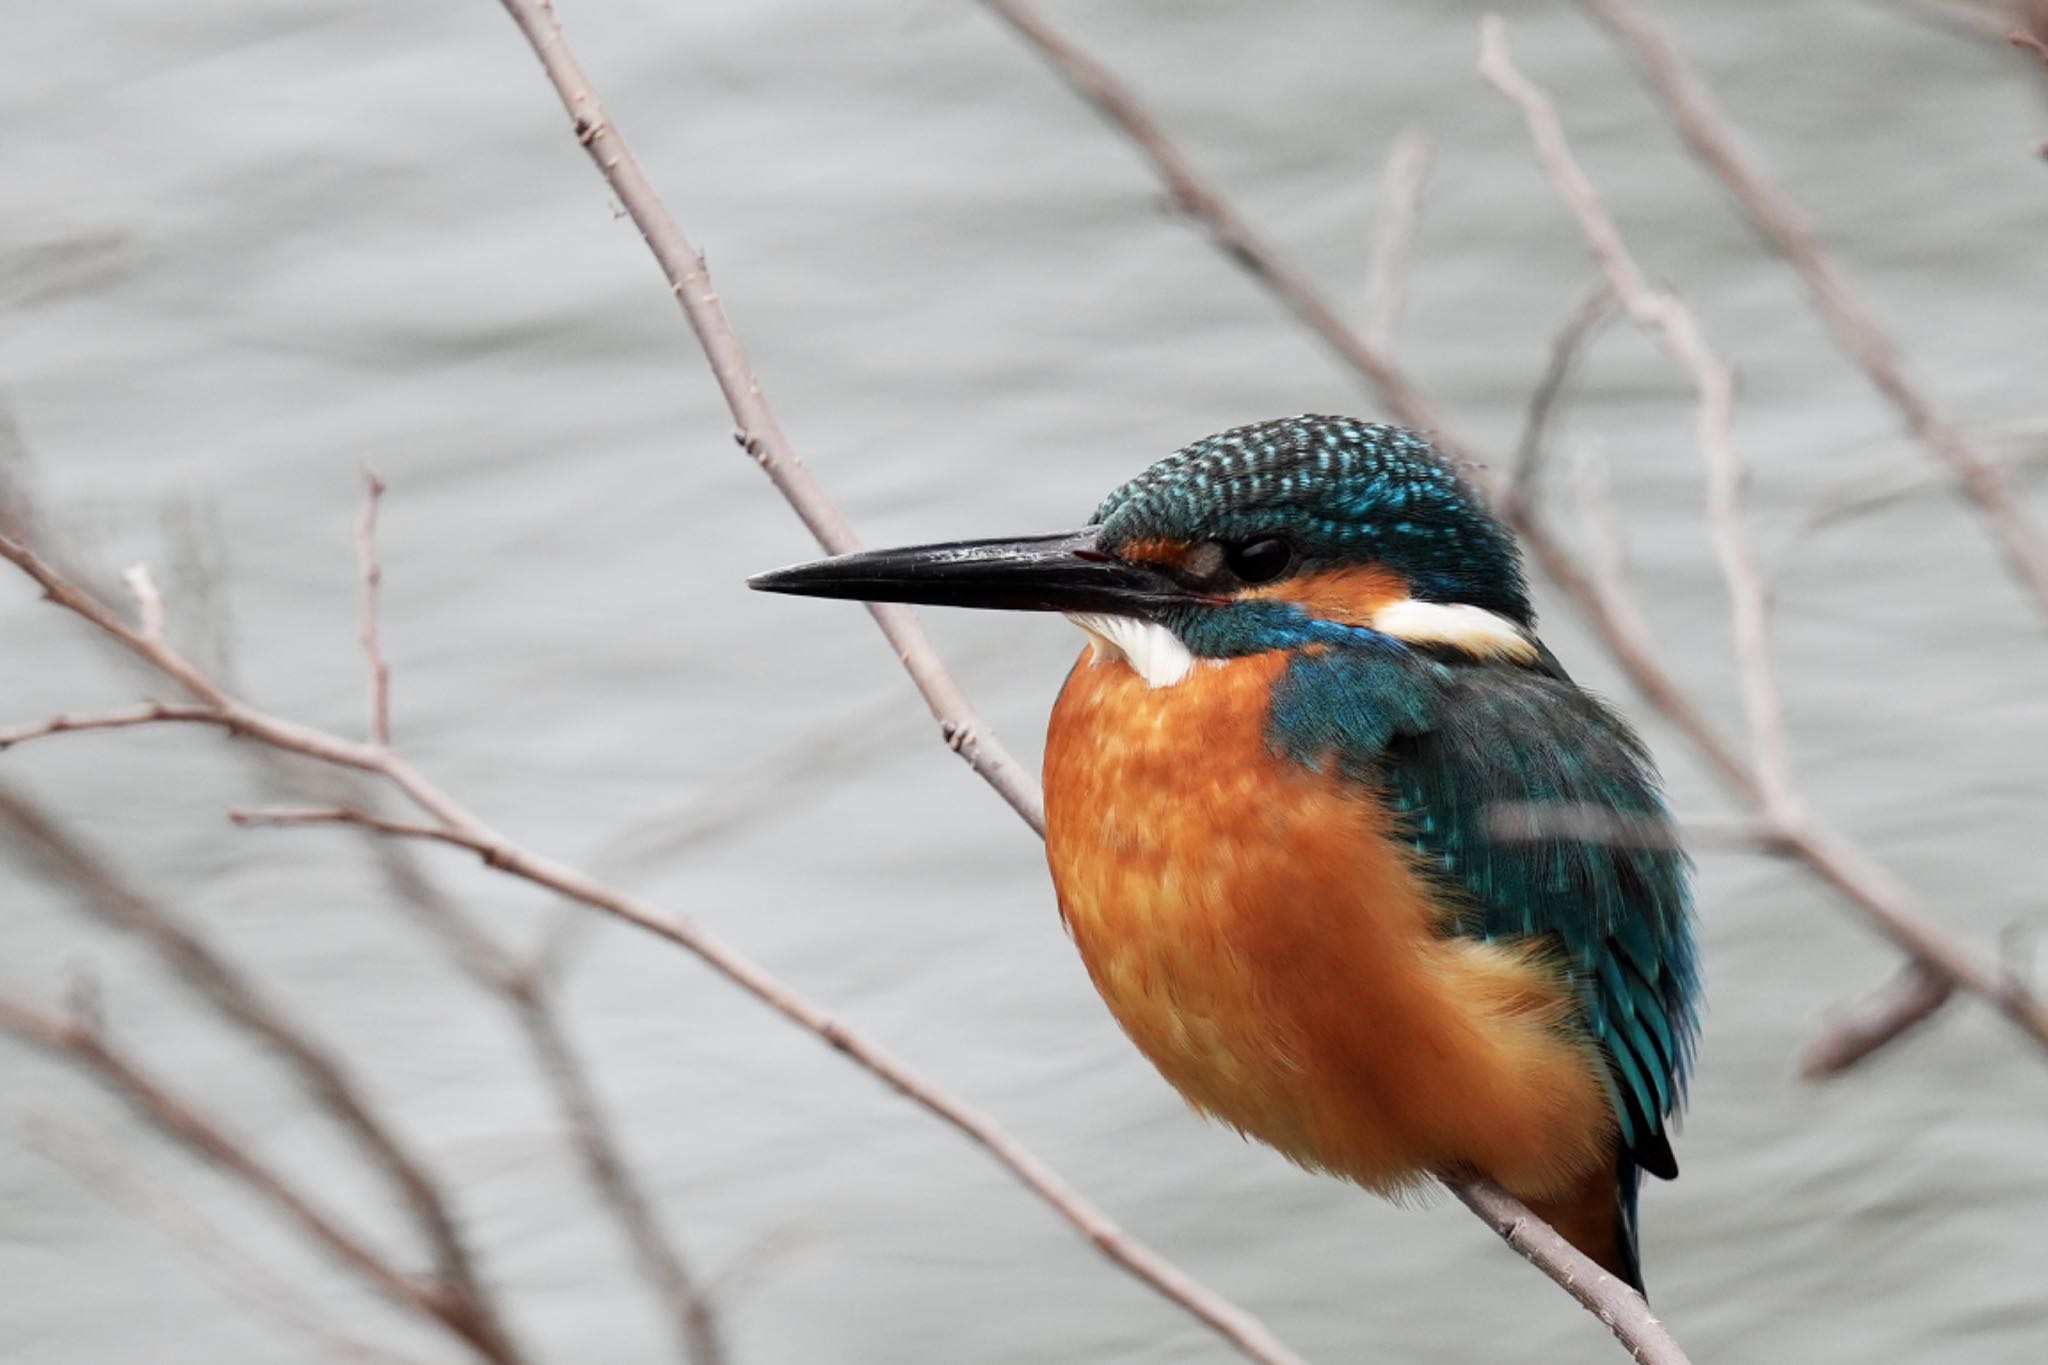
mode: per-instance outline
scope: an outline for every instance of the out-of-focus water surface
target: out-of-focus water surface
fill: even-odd
[[[729,440],[729,419],[641,243],[609,205],[520,38],[495,4],[186,2],[27,6],[0,54],[0,389],[11,468],[26,467],[51,529],[100,564],[153,563],[189,639],[225,617],[236,676],[267,706],[348,732],[363,713],[351,537],[365,461],[390,478],[383,539],[399,740],[420,765],[513,835],[688,912],[1002,1119],[1122,1220],[1318,1360],[1571,1361],[1617,1358],[1597,1327],[1457,1209],[1395,1210],[1195,1121],[1114,1030],[1060,933],[1036,841],[948,755],[860,611],[748,595],[741,577],[809,552],[802,530]],[[615,117],[700,245],[792,437],[871,541],[1064,528],[1143,463],[1213,428],[1299,410],[1380,411],[1300,330],[1161,204],[1149,175],[1015,40],[972,3],[571,3],[563,14]],[[1743,374],[1742,423],[1800,774],[1814,800],[1986,952],[2010,923],[2040,923],[2048,641],[1979,534],[1669,133],[1624,66],[1569,5],[1509,5],[1520,59],[1559,95],[1580,151],[1652,271],[1684,288]],[[1790,1061],[1828,1007],[1883,980],[1895,958],[1797,870],[1711,849],[1699,858],[1712,1007],[1678,1183],[1648,1191],[1646,1258],[1659,1309],[1703,1362],[2038,1361],[2048,1355],[2048,1065],[1976,1006],[1830,1088],[1800,1085]],[[715,1288],[738,1362],[1226,1360],[1219,1342],[1105,1264],[978,1152],[667,945],[603,923],[579,940],[566,995],[577,1037],[671,1227]],[[183,732],[62,738],[7,754],[0,780],[44,802],[260,971],[274,992],[339,1043],[449,1180],[522,1329],[546,1360],[655,1361],[671,1349],[610,1224],[590,1205],[508,1014],[466,984],[341,833],[230,831],[221,812],[281,789],[238,745]],[[1362,306],[1379,162],[1406,125],[1438,141],[1401,346],[1444,407],[1493,450],[1507,447],[1548,342],[1593,275],[1510,110],[1474,76],[1476,6],[1421,0],[1251,5],[1136,0],[1052,10],[1143,89],[1194,155],[1350,310]],[[2042,432],[2048,175],[2029,154],[2045,116],[2015,55],[1849,0],[1661,8],[1952,410],[2023,469]],[[192,1248],[242,1248],[358,1336],[453,1360],[459,1352],[403,1325],[90,1085],[9,1043],[0,1049],[0,1359],[251,1363],[332,1355]],[[265,1061],[10,849],[0,865],[0,986],[49,1002],[89,970],[112,1029],[393,1247],[406,1230],[339,1141]],[[1682,384],[1637,337],[1601,342],[1564,445],[1605,451],[1642,595],[1676,666],[1731,724],[1739,717]],[[0,724],[133,698],[145,684],[15,581],[0,581]],[[928,622],[991,723],[1029,760],[1076,638],[1062,622],[932,615]],[[449,853],[428,865],[514,943],[539,943],[554,921],[547,900]],[[1638,708],[1567,608],[1551,603],[1548,638],[1577,675]],[[1726,809],[1684,746],[1643,715],[1684,811]]]

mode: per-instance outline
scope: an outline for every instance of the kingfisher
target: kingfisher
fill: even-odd
[[[1044,758],[1046,849],[1061,916],[1096,988],[1124,1032],[1191,1107],[1309,1167],[1399,1200],[1440,1181],[1486,1177],[1516,1195],[1591,1259],[1641,1292],[1637,1197],[1642,1173],[1677,1177],[1670,1139],[1694,1058],[1701,987],[1689,874],[1651,758],[1623,718],[1573,681],[1539,636],[1516,541],[1480,495],[1423,435],[1387,425],[1309,414],[1239,427],[1183,447],[1111,493],[1079,532],[857,552],[760,575],[754,589],[832,598],[1064,613],[1088,638],[1051,712]]]

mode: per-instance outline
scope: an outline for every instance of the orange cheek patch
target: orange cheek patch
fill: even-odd
[[[1264,587],[1250,589],[1239,595],[1245,598],[1286,601],[1299,604],[1313,617],[1352,625],[1370,626],[1376,611],[1409,597],[1409,584],[1403,576],[1381,565],[1367,565],[1341,568],[1292,577]]]

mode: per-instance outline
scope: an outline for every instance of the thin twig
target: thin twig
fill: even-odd
[[[0,1031],[85,1069],[120,1096],[146,1120],[255,1194],[394,1305],[444,1325],[486,1360],[502,1363],[523,1359],[501,1339],[493,1336],[468,1312],[470,1307],[398,1268],[288,1178],[264,1162],[191,1099],[174,1091],[106,1039],[87,1015],[59,1016],[0,994]]]
[[[983,5],[1024,38],[1068,86],[1126,134],[1148,158],[1178,208],[1202,228],[1228,257],[1261,283],[1346,363],[1361,372],[1407,425],[1432,434],[1448,449],[1463,449],[1419,387],[1378,346],[1344,322],[1307,277],[1283,260],[1257,233],[1231,203],[1208,183],[1118,76],[1047,23],[1032,7],[1018,0],[983,0]]]
[[[577,1052],[552,1002],[552,987],[536,972],[516,997],[520,1018],[543,1070],[569,1121],[571,1142],[592,1184],[624,1230],[641,1267],[667,1311],[684,1357],[695,1365],[722,1365],[728,1358],[713,1305],[655,1215],[653,1202],[626,1159],[581,1056]]]
[[[197,705],[175,705],[149,700],[136,705],[104,712],[84,714],[59,714],[38,722],[0,729],[0,752],[16,744],[56,734],[73,731],[126,728],[165,722],[195,722],[213,724],[219,721],[214,708]]]
[[[1811,1082],[1835,1078],[1928,1020],[1953,997],[1954,983],[1916,960],[1908,962],[1895,977],[1864,1001],[1831,1016],[1822,1031],[1803,1050],[1796,1068],[1801,1078]]]
[[[1948,469],[1984,521],[2014,577],[2044,615],[2048,615],[2048,550],[2004,470],[1956,423],[1940,411],[1932,397],[1910,373],[1896,343],[1851,288],[1804,211],[1738,146],[1728,121],[1663,29],[1632,0],[1579,0],[1583,7],[1621,43],[1687,144],[1723,184],[1752,226],[1793,268],[1838,345],[1893,408],[1908,432]]]
[[[1368,269],[1369,290],[1365,334],[1380,349],[1391,348],[1406,295],[1406,286],[1422,192],[1434,156],[1431,141],[1412,128],[1399,133],[1389,152],[1380,182],[1380,199]]]
[[[511,1348],[509,1329],[462,1233],[457,1215],[440,1179],[377,1108],[342,1058],[268,996],[260,985],[172,909],[126,882],[108,861],[33,802],[0,783],[0,825],[32,860],[73,889],[79,905],[94,917],[139,937],[216,1012],[282,1059],[301,1086],[388,1179],[432,1249],[442,1296],[463,1309],[493,1341],[505,1344],[504,1359],[524,1354]]]
[[[1689,1365],[1688,1358],[1639,1293],[1595,1263],[1492,1182],[1468,1181],[1449,1185],[1456,1197],[1490,1225],[1506,1244],[1553,1279],[1602,1322],[1641,1365]]]
[[[1789,744],[1771,661],[1764,579],[1743,526],[1741,496],[1744,464],[1731,439],[1736,388],[1733,372],[1710,347],[1693,311],[1673,294],[1653,287],[1629,250],[1606,206],[1572,153],[1552,101],[1511,63],[1503,21],[1491,14],[1482,20],[1480,72],[1521,110],[1531,134],[1540,164],[1575,217],[1620,306],[1637,325],[1652,333],[1675,362],[1690,374],[1699,392],[1695,434],[1708,466],[1708,521],[1733,616],[1736,664],[1750,728],[1761,815],[1771,825],[1788,825],[1803,817],[1790,766]]]
[[[382,571],[376,543],[377,517],[386,483],[375,468],[365,468],[366,494],[357,527],[357,553],[362,586],[360,642],[366,656],[370,677],[369,702],[369,733],[371,743],[380,747],[390,746],[390,667],[382,645],[379,614]]]
[[[1512,520],[1527,521],[1538,515],[1540,490],[1556,412],[1590,342],[1612,314],[1615,300],[1611,288],[1604,284],[1590,291],[1552,339],[1545,367],[1527,403],[1523,424],[1515,446],[1512,468],[1501,498],[1504,511]]]
[[[844,516],[797,455],[767,401],[710,280],[702,254],[682,232],[607,113],[569,46],[548,0],[500,0],[534,50],[569,115],[576,136],[644,238],[692,328],[736,422],[735,440],[762,468],[824,549],[835,554],[853,552],[862,545]],[[944,664],[911,608],[893,604],[866,604],[938,721],[943,739],[1034,828],[1043,831],[1042,797],[1031,774],[994,738]]]
[[[0,553],[38,583],[50,601],[86,619],[132,654],[182,685],[213,708],[215,723],[246,737],[332,764],[382,777],[430,819],[412,822],[342,808],[241,813],[244,820],[257,823],[348,823],[395,835],[431,839],[469,849],[489,865],[629,921],[690,951],[724,977],[837,1050],[981,1146],[1111,1260],[1215,1330],[1249,1357],[1275,1365],[1299,1365],[1299,1358],[1278,1341],[1263,1324],[1130,1235],[987,1115],[920,1075],[894,1054],[800,994],[692,922],[563,864],[513,844],[432,782],[397,751],[347,739],[269,714],[236,697],[165,642],[145,640],[105,604],[68,580],[29,547],[0,534]]]

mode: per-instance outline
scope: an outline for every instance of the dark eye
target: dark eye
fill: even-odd
[[[1239,580],[1248,584],[1260,584],[1279,578],[1294,565],[1295,550],[1290,541],[1277,537],[1261,537],[1226,547],[1225,556],[1228,567]]]

